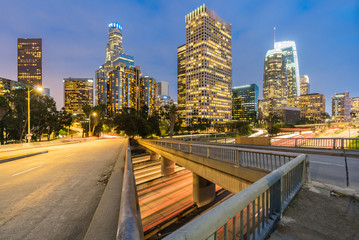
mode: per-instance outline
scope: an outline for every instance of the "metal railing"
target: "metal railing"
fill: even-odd
[[[204,145],[188,143],[184,143],[179,141],[173,141],[153,140],[149,142],[155,145],[180,151],[209,158],[233,164],[240,166],[247,166],[259,168],[268,170],[272,171],[282,166],[287,163],[292,159],[293,159],[299,155],[294,154],[276,153],[268,151],[239,149],[240,148],[232,147],[209,145]]]
[[[276,226],[280,219],[281,215],[297,192],[306,181],[310,181],[309,170],[309,166],[306,155],[302,154],[264,177],[230,198],[171,234],[164,239],[176,239],[190,240],[213,239],[264,239],[272,229]]]
[[[116,239],[121,240],[144,239],[140,210],[138,199],[136,186],[133,168],[132,162],[131,151],[129,147],[127,147],[127,154],[125,160],[125,165],[124,170],[120,210]]]
[[[300,147],[324,148],[327,149],[350,149],[359,150],[359,138],[286,138],[284,139],[280,139],[273,142],[272,143],[273,146]]]

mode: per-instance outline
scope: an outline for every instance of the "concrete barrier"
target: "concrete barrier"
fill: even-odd
[[[263,145],[270,146],[271,144],[271,138],[269,137],[250,137],[252,138],[244,137],[236,137],[235,139],[235,143],[238,144],[258,145]]]

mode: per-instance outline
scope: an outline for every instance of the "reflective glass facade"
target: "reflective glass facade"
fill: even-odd
[[[359,97],[353,97],[355,98],[351,98],[351,112],[354,112],[356,115],[356,119],[359,119]]]
[[[17,46],[18,48],[18,81],[20,82],[29,84],[35,86],[42,86],[42,38],[32,38],[34,39],[26,38],[18,38]]]
[[[304,95],[309,94],[309,77],[306,75],[304,75],[300,77],[300,95]]]
[[[93,78],[65,78],[63,82],[64,82],[64,105],[65,109],[68,113],[80,115],[84,114],[82,110],[82,106],[88,104],[92,106],[93,104]]]
[[[292,97],[299,96],[300,94],[300,81],[299,68],[297,52],[296,45],[294,41],[284,41],[280,42],[275,42],[274,48],[282,50],[284,56],[287,74],[288,88],[288,97]]]
[[[155,108],[155,88],[156,80],[153,78],[149,76],[144,76],[140,78],[140,86],[140,108],[145,105],[149,108],[149,112],[147,113],[151,114]]]
[[[214,11],[203,5],[192,12],[185,17],[186,23],[186,33],[185,66],[186,70],[185,81],[185,104],[186,124],[190,124],[192,118],[196,117],[208,119],[212,125],[216,123],[227,122],[231,120],[232,116],[232,100],[231,96],[232,78],[232,64],[231,41],[231,25],[218,16]]]
[[[185,44],[177,48],[177,96],[178,102],[179,118],[181,118],[183,124],[185,121],[186,97],[186,93],[185,89],[186,85],[186,57],[185,59],[186,53],[186,46]]]
[[[258,96],[259,92],[258,87],[256,84],[250,84],[248,85],[238,86],[232,88],[232,119],[234,120],[247,121],[253,121],[257,118],[258,108]]]

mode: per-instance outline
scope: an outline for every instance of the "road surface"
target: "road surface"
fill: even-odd
[[[101,140],[89,142],[42,148],[49,151],[48,153],[0,164],[0,239],[83,239],[105,187],[103,182],[99,182],[113,167],[117,158],[125,143],[125,139],[114,139],[110,140]]]

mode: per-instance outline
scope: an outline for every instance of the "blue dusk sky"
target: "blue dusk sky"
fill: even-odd
[[[104,63],[106,45],[108,38],[108,23],[115,21],[123,26],[123,45],[126,53],[135,57],[135,65],[141,66],[143,74],[152,76],[158,81],[168,81],[170,85],[170,96],[177,101],[177,47],[185,43],[185,15],[204,3],[226,21],[232,24],[232,32],[233,86],[255,83],[259,88],[262,97],[262,89],[264,58],[267,51],[273,47],[273,26],[276,30],[276,41],[292,40],[296,42],[298,54],[300,75],[308,75],[310,79],[310,91],[326,94],[326,109],[331,115],[331,97],[336,93],[349,91],[351,97],[359,97],[359,0],[353,0],[290,0],[269,0],[195,1],[183,0],[179,1],[111,0],[96,1],[92,0],[50,0],[46,1],[41,0],[6,0],[1,2],[0,27],[0,77],[17,80],[17,38],[43,38],[43,86],[51,88],[51,95],[55,98],[58,108],[63,107],[63,77],[85,77],[94,78],[95,70]]]

